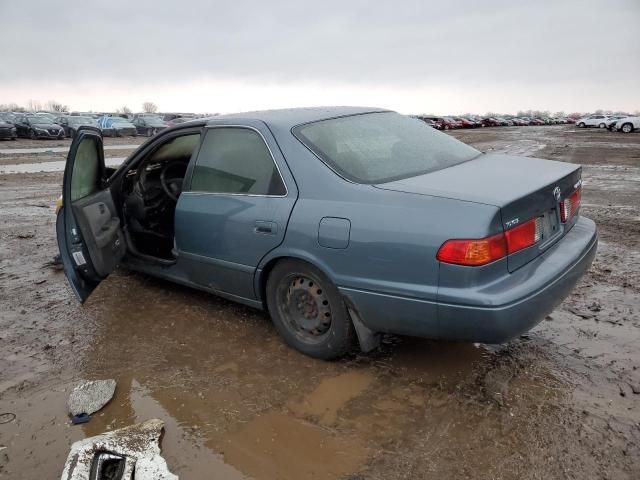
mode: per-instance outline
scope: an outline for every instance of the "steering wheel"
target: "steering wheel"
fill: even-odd
[[[187,165],[183,162],[179,161],[175,161],[167,164],[162,170],[160,176],[160,182],[163,189],[167,196],[172,200],[177,203],[178,197],[182,191],[182,187]],[[177,166],[181,168],[181,176],[172,177],[167,173],[172,170],[177,170]]]

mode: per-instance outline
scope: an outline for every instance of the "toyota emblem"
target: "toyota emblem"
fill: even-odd
[[[556,186],[553,191],[553,195],[556,201],[560,201],[561,197],[561,190],[559,186]]]

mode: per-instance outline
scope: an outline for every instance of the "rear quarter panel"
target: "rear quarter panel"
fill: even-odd
[[[275,136],[298,186],[299,196],[291,215],[283,243],[261,260],[260,270],[272,260],[281,257],[292,257],[306,260],[324,271],[338,287],[411,298],[432,302],[437,299],[439,262],[435,259],[437,251],[445,240],[452,238],[479,238],[501,231],[501,218],[497,207],[477,203],[417,194],[384,190],[370,185],[354,184],[338,176],[289,133],[276,131]],[[330,248],[321,246],[318,240],[319,224],[324,217],[346,218],[350,223],[349,242],[347,248]],[[382,315],[362,315],[364,323],[371,328],[380,331],[400,331],[394,323],[396,317],[401,318],[402,312],[387,311]],[[436,310],[434,303],[424,311],[426,317],[436,321]],[[359,309],[367,309],[367,305],[355,305]]]

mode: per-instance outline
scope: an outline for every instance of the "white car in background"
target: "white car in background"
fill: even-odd
[[[607,115],[596,114],[585,117],[581,118],[576,122],[576,126],[580,128],[591,127],[606,128],[607,124],[606,123],[608,119]]]
[[[608,118],[606,122],[606,126],[609,130],[613,130],[615,129],[615,125],[617,121],[629,115],[613,115]]]
[[[640,129],[640,116],[629,116],[616,120],[615,124],[612,128],[612,130],[621,131],[625,133],[631,133],[635,131]]]

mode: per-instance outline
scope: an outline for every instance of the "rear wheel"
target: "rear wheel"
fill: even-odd
[[[585,127],[585,123],[584,122],[580,122],[577,126],[580,128],[584,128]]]
[[[37,139],[37,136],[34,130],[31,130],[29,136],[29,138],[33,140]]]
[[[634,128],[634,126],[630,123],[624,123],[621,128],[622,132],[626,133],[630,133],[633,132]]]
[[[355,332],[343,299],[335,285],[320,271],[307,263],[297,260],[283,260],[278,263],[270,273],[267,283],[266,293],[268,309],[277,331],[288,345],[305,354],[317,358],[328,360],[344,356],[355,344]]]
[[[606,128],[606,124],[604,123],[600,123],[599,126],[600,129],[604,129]]]

